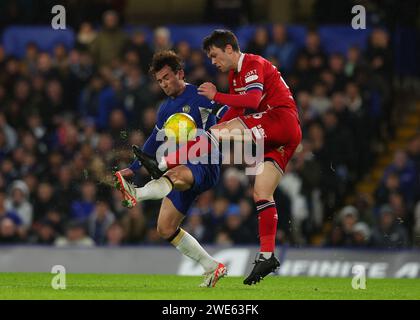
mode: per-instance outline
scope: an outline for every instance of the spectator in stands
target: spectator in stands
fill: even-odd
[[[90,49],[93,59],[97,62],[99,66],[108,65],[114,60],[122,57],[123,51],[127,44],[128,38],[126,34],[120,29],[119,24],[119,19],[118,14],[114,11],[106,11],[103,16],[103,28],[92,43]]]
[[[55,208],[46,212],[45,217],[42,221],[47,222],[53,227],[57,235],[60,234],[60,235],[64,234],[65,229],[65,225],[68,221],[69,217],[68,215],[63,214],[63,212]]]
[[[407,145],[407,150],[406,150],[408,158],[412,161],[413,161],[416,167],[417,172],[420,172],[420,133],[417,133],[417,134],[410,138]],[[1,126],[1,120],[0,121],[0,128]],[[1,119],[1,115],[0,114],[0,119]]]
[[[301,90],[307,91],[311,91],[313,83],[318,79],[318,75],[310,70],[309,65],[309,59],[304,53],[300,53],[296,55],[296,60],[291,73],[286,77],[289,86],[294,94],[298,94]]]
[[[17,145],[18,138],[17,135],[16,130],[8,124],[5,116],[4,113],[0,112],[0,125],[1,143],[1,147],[0,145],[1,151],[2,157],[3,157],[9,152],[13,150]]]
[[[126,243],[132,244],[136,244],[141,243],[144,239],[146,232],[146,218],[143,212],[143,207],[139,205],[133,208],[132,208],[126,212],[123,216],[121,220],[121,225],[124,231],[125,239]]]
[[[215,244],[219,246],[223,246],[230,247],[234,245],[233,241],[230,237],[228,232],[226,230],[222,229],[217,232],[217,233],[214,240]]]
[[[385,205],[380,208],[378,225],[374,226],[372,233],[372,246],[379,248],[386,248],[390,249],[403,248],[407,247],[409,243],[407,232],[405,230],[396,220],[395,214],[392,208],[389,205]]]
[[[50,183],[46,182],[41,182],[38,186],[36,193],[36,197],[33,205],[34,217],[33,216],[34,221],[38,221],[46,216],[47,212],[55,207],[59,201],[54,196],[54,188]],[[61,200],[61,194],[60,196],[60,202]]]
[[[60,43],[53,48],[53,57],[52,62],[54,67],[62,74],[67,72],[69,64],[68,57],[68,51],[65,45],[61,43]]]
[[[37,62],[39,50],[37,44],[33,42],[29,42],[26,46],[25,59],[24,57],[23,63],[25,68],[29,74],[35,74],[36,72],[37,66]]]
[[[291,203],[291,215],[290,219],[293,226],[293,239],[298,243],[304,243],[302,232],[302,224],[304,220],[308,219],[309,215],[307,202],[302,192],[302,180],[295,170],[295,158],[287,165],[286,171],[281,180],[279,186],[280,190],[284,192],[290,199]],[[284,214],[283,210],[280,210],[281,214]]]
[[[389,205],[392,209],[395,215],[396,221],[403,227],[404,227],[407,232],[410,238],[412,234],[411,229],[413,225],[413,219],[412,214],[407,205],[401,193],[394,192],[389,195]]]
[[[305,41],[305,46],[301,50],[299,54],[305,55],[309,60],[309,67],[312,72],[318,72],[322,70],[326,66],[327,62],[327,57],[321,46],[320,38],[318,32],[314,30],[308,30]]]
[[[186,76],[187,77],[189,82],[196,85],[199,85],[210,80],[210,76],[209,71],[205,63],[204,57],[202,52],[199,50],[193,50],[191,53],[190,61],[189,66],[189,70]]]
[[[155,53],[160,51],[167,50],[171,50],[173,46],[171,39],[170,31],[168,28],[164,27],[159,27],[154,30],[153,46],[153,50]]]
[[[401,191],[400,184],[400,179],[398,174],[394,172],[392,172],[381,182],[375,192],[375,196],[376,204],[379,207],[389,202],[389,198],[390,194],[395,192],[399,192]]]
[[[253,206],[253,202],[251,199],[247,198],[242,198],[239,203],[239,214],[242,222],[241,227],[242,228],[247,229],[247,232],[251,234],[257,234],[258,232],[258,224],[255,218],[255,214],[256,214],[255,210]],[[255,243],[257,239],[255,238]]]
[[[329,68],[332,72],[334,77],[334,84],[333,91],[340,91],[344,89],[347,82],[347,77],[346,77],[344,68],[345,66],[345,62],[344,58],[341,54],[337,53],[330,55],[329,58],[328,62],[329,64]]]
[[[331,104],[331,100],[328,98],[327,93],[327,89],[326,85],[322,82],[318,82],[314,85],[310,102],[311,109],[319,116],[321,116],[330,108]]]
[[[329,147],[330,156],[329,158],[333,165],[336,166],[337,174],[343,174],[343,178],[346,178],[345,172],[348,172],[353,166],[355,158],[354,151],[354,142],[351,137],[351,134],[347,128],[339,125],[338,118],[335,112],[329,109],[322,117],[323,124],[325,128],[325,137],[326,143]],[[340,168],[344,172],[339,172]],[[343,166],[342,168],[338,166]]]
[[[72,50],[69,54],[69,77],[67,83],[68,83],[67,87],[69,92],[75,95],[69,97],[72,104],[77,105],[79,101],[80,94],[87,85],[94,74],[97,67],[94,63],[92,57],[88,51],[82,51]]]
[[[37,73],[44,77],[46,79],[48,79],[54,77],[58,77],[58,75],[57,70],[53,67],[51,55],[45,52],[43,52],[38,55],[37,68]]]
[[[263,56],[266,54],[267,47],[269,43],[269,36],[266,28],[262,26],[260,26],[256,28],[256,29],[253,37],[248,44],[247,48],[246,48],[245,52],[258,55]],[[275,56],[277,59],[276,55],[272,54],[267,54],[267,56]]]
[[[346,206],[340,211],[335,223],[329,236],[326,243],[327,246],[343,246],[350,247],[354,245],[353,232],[354,234],[354,227],[358,221],[358,213],[356,208],[352,206]]]
[[[415,165],[408,157],[406,152],[402,150],[399,150],[395,152],[393,163],[388,166],[385,170],[381,183],[383,183],[387,178],[389,174],[394,173],[399,176],[400,184],[400,189],[408,205],[411,206],[414,204],[416,193],[419,187],[419,182],[418,173],[416,169]]]
[[[18,226],[22,224],[22,221],[18,214],[14,211],[6,208],[6,192],[2,189],[0,189],[0,219],[4,218],[8,218],[12,220],[14,223],[14,224]]]
[[[217,197],[214,201],[213,205],[213,209],[210,214],[206,217],[206,228],[210,230],[215,234],[217,234],[216,233],[220,227],[224,225],[226,218],[226,213],[228,209],[229,205],[229,202],[227,198],[221,197]]]
[[[80,25],[76,40],[75,48],[82,51],[87,51],[95,40],[97,36],[97,33],[90,22],[84,22]]]
[[[126,115],[128,119],[133,119],[128,124],[128,128],[133,129],[138,129],[141,123],[143,117],[143,113],[145,108],[154,103],[149,93],[149,83],[138,67],[132,67],[128,72],[125,80],[121,94],[122,96],[122,106]]]
[[[287,74],[290,72],[294,64],[297,52],[297,48],[295,44],[287,39],[287,31],[286,27],[282,24],[273,24],[272,31],[272,35],[273,41],[267,47],[265,54],[266,57],[274,57],[278,62],[278,67],[281,72]]]
[[[143,74],[147,74],[153,54],[153,52],[146,40],[146,35],[142,30],[138,30],[132,33],[131,41],[128,45],[126,51],[133,50],[137,53],[140,60],[140,67],[143,73]]]
[[[115,247],[116,246],[120,246],[124,244],[124,232],[123,228],[120,223],[116,222],[113,222],[109,227],[106,232],[106,245],[109,246]]]
[[[223,229],[227,233],[229,237],[233,242],[235,244],[245,244],[253,242],[254,243],[256,242],[253,235],[249,233],[250,231],[246,228],[242,228],[242,219],[240,213],[240,209],[239,205],[235,204],[231,204],[228,208],[226,212],[226,220]]]
[[[6,209],[11,211],[15,211],[21,220],[22,222],[22,226],[26,232],[31,226],[33,218],[33,209],[32,205],[29,201],[29,191],[27,186],[25,182],[21,180],[16,180],[11,184],[9,192],[9,196],[6,200]]]
[[[308,213],[307,218],[302,221],[302,234],[306,239],[307,243],[309,241],[309,237],[321,229],[323,221],[323,204],[321,200],[321,194],[320,185],[323,178],[319,161],[314,156],[312,152],[313,148],[312,144],[308,141],[304,139],[301,143],[302,149],[294,157],[292,162],[293,170],[299,176],[301,183],[300,194],[305,198],[306,210]],[[295,226],[296,228],[300,228],[300,226]]]
[[[103,245],[106,241],[106,236],[108,228],[110,227],[115,220],[115,214],[110,210],[109,205],[105,199],[101,199],[96,201],[95,206],[92,212],[87,219],[87,223],[88,233],[90,237],[94,240],[97,245]]]
[[[344,72],[347,77],[347,78],[351,78],[355,76],[359,70],[367,67],[367,66],[361,54],[360,48],[356,46],[351,46],[348,50],[347,52],[346,59],[344,67]]]
[[[237,169],[232,167],[227,169],[223,174],[223,182],[222,187],[220,191],[220,195],[222,195],[226,198],[232,203],[238,203],[243,196],[244,192],[244,187],[248,182],[245,174]]]
[[[383,76],[390,77],[392,73],[392,50],[389,45],[389,36],[387,32],[380,28],[376,28],[371,33],[366,52],[367,59],[373,69],[374,73],[379,73]]]
[[[371,231],[369,227],[366,223],[362,222],[358,222],[354,225],[353,230],[353,234],[352,232],[353,237],[352,246],[354,247],[365,248],[370,246],[370,239]]]
[[[95,183],[92,181],[86,180],[88,181],[83,182],[81,186],[81,197],[72,202],[71,209],[71,215],[72,219],[78,219],[83,220],[90,216],[92,212],[93,212],[95,208],[95,204],[97,189]]]
[[[46,83],[46,104],[45,108],[46,108],[45,112],[48,112],[53,116],[48,118],[51,120],[47,122],[47,124],[57,126],[59,123],[61,118],[66,114],[71,113],[72,106],[69,106],[65,98],[64,93],[64,89],[61,83],[58,79],[52,79]]]
[[[183,225],[183,229],[190,234],[201,243],[208,243],[210,239],[209,238],[209,230],[206,230],[205,225],[204,227],[203,220],[201,214],[199,210],[190,210],[189,214]]]
[[[48,219],[44,219],[39,222],[39,223],[36,229],[35,230],[35,234],[30,238],[30,242],[34,244],[43,245],[53,245],[57,237],[57,233],[52,222]]]
[[[70,221],[67,226],[65,236],[58,237],[53,244],[58,247],[93,247],[96,243],[86,234],[86,226],[82,223],[78,221]]]
[[[4,217],[0,219],[0,244],[16,244],[21,242],[21,238],[19,236],[17,227],[13,220],[7,217]]]

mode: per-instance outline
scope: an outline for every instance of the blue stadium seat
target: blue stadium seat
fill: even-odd
[[[325,26],[319,28],[319,32],[323,49],[325,50],[327,54],[340,53],[345,55],[348,49],[353,46],[358,46],[360,49],[365,50],[369,36],[372,30],[366,29],[355,30],[349,26]]]
[[[73,47],[75,42],[75,34],[71,28],[64,30],[54,30],[49,26],[14,26],[7,28],[4,32],[2,42],[4,46],[6,53],[10,55],[14,55],[21,59],[24,56],[27,43],[33,42],[43,51],[51,52],[54,47],[59,44],[63,44],[69,49]]]

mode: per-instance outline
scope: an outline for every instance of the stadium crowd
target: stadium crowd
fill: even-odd
[[[34,42],[27,44],[25,58],[8,57],[0,44],[0,244],[36,244],[62,246],[73,245],[91,246],[100,245],[112,246],[146,244],[165,244],[156,231],[156,219],[160,202],[147,201],[130,210],[121,206],[121,194],[112,187],[111,173],[114,169],[128,166],[133,159],[130,146],[134,144],[142,145],[154,127],[159,104],[165,97],[156,82],[148,76],[148,67],[153,53],[163,49],[173,49],[185,60],[186,80],[194,85],[213,80],[220,91],[228,91],[227,76],[217,73],[201,50],[193,50],[187,42],[172,43],[170,31],[162,26],[155,29],[153,41],[147,42],[144,32],[136,31],[129,35],[120,29],[117,15],[109,12],[104,17],[103,26],[97,31],[90,22],[80,23],[75,48],[57,45],[52,54],[40,51]],[[244,52],[259,54],[269,59],[279,68],[297,100],[303,132],[303,140],[275,194],[279,213],[278,244],[392,248],[420,246],[420,135],[413,136],[406,150],[397,150],[393,163],[387,168],[372,200],[359,194],[352,205],[345,205],[345,198],[371,167],[378,149],[393,133],[390,117],[394,104],[392,93],[393,61],[389,35],[380,28],[372,32],[366,50],[351,46],[346,55],[324,53],[317,30],[309,30],[303,48],[288,40],[287,29],[282,24],[274,24],[270,28],[258,27],[250,43],[241,45]],[[225,165],[218,187],[203,194],[197,201],[182,227],[201,242],[223,245],[258,243],[257,215],[252,200],[252,176],[245,175],[242,165]],[[141,186],[150,179],[143,168],[134,182]]]

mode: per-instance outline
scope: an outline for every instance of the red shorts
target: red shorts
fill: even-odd
[[[301,143],[302,134],[299,121],[297,114],[293,109],[282,107],[277,107],[258,113],[238,117],[245,127],[251,130],[253,134],[254,141],[256,141],[258,135],[264,137],[264,158],[267,160],[273,160],[280,170],[284,172],[287,164],[293,155],[297,147]]]

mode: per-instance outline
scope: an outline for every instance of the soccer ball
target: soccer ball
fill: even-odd
[[[177,142],[185,142],[191,139],[194,139],[196,134],[197,126],[193,118],[189,115],[185,113],[175,113],[168,118],[164,124],[163,128],[168,139],[172,139]]]

